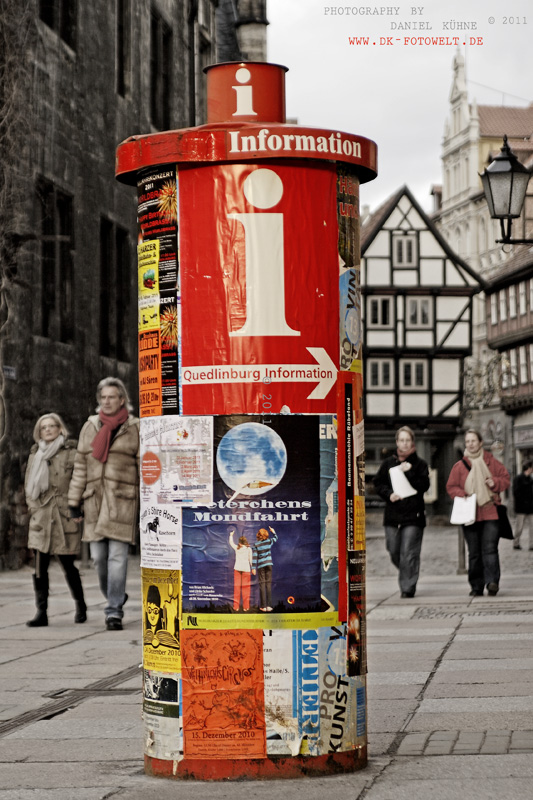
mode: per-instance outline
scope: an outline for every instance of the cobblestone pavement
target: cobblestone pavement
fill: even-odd
[[[441,525],[429,525],[424,533],[421,556],[421,574],[442,575],[451,575],[457,572],[458,564],[459,536],[457,527],[443,524]],[[380,515],[372,514],[367,521],[367,576],[396,576],[396,570],[391,563],[385,547],[385,538]],[[523,535],[522,544],[525,549],[515,551],[511,540],[501,540],[499,548],[503,581],[506,573],[515,574],[533,574],[533,551],[528,550],[527,536]]]
[[[124,630],[113,635],[103,629],[103,604],[93,569],[84,568],[84,583],[89,606],[89,621],[83,626],[72,624],[73,604],[57,564],[52,564],[51,626],[34,631],[23,624],[33,611],[30,569],[0,574],[0,628],[5,646],[0,652],[0,800],[145,800],[152,797],[161,800],[270,800],[290,796],[291,800],[487,800],[521,800],[532,795],[533,774],[533,551],[514,551],[511,542],[501,542],[502,581],[499,595],[470,598],[466,574],[458,574],[458,534],[450,525],[429,525],[424,536],[421,574],[415,598],[401,599],[396,574],[387,554],[381,521],[370,517],[367,527],[368,767],[356,773],[299,780],[227,783],[176,782],[144,776],[140,675],[141,632],[140,573],[138,558],[132,558],[128,583],[129,598]]]

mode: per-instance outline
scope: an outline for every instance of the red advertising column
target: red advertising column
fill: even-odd
[[[132,138],[118,146],[117,179],[138,185],[139,372],[141,429],[141,558],[144,614],[143,635],[145,762],[147,774],[196,779],[278,778],[356,770],[367,763],[364,477],[359,250],[359,184],[376,177],[376,144],[355,134],[285,124],[283,66],[245,62],[208,67],[208,125]]]

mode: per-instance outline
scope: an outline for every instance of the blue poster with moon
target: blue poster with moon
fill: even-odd
[[[272,614],[322,611],[321,590],[320,416],[271,415],[273,416],[233,415],[214,417],[214,479],[212,504],[183,509],[183,547],[182,579],[184,612]]]

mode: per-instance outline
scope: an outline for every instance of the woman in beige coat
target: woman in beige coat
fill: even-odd
[[[40,417],[35,426],[33,436],[36,444],[32,447],[26,471],[25,482],[26,500],[30,515],[28,545],[35,552],[35,573],[33,577],[38,614],[26,624],[31,627],[48,626],[47,612],[49,589],[48,567],[51,555],[56,555],[60,562],[72,595],[76,603],[75,623],[86,622],[86,606],[79,572],[74,562],[80,550],[80,533],[78,524],[69,518],[67,499],[67,494],[73,468],[76,451],[76,441],[68,440],[65,426],[59,415],[52,413]]]
[[[88,419],[81,431],[68,498],[71,516],[78,520],[84,517],[84,541],[89,541],[91,554],[98,576],[100,588],[107,601],[104,612],[107,630],[122,630],[123,607],[127,596],[125,592],[129,546],[135,542],[137,526],[139,490],[139,420],[129,413],[131,407],[124,384],[117,378],[109,377],[100,381],[97,389],[98,413]]]

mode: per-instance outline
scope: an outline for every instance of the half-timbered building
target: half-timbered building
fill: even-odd
[[[362,315],[364,336],[364,405],[368,478],[374,474],[386,452],[394,448],[395,430],[403,424],[415,429],[418,452],[434,469],[432,491],[434,511],[440,512],[445,508],[444,486],[450,468],[456,457],[454,443],[462,409],[462,367],[464,358],[472,353],[472,299],[482,288],[481,279],[471,267],[454,253],[407,187],[403,187],[363,223],[361,248]],[[374,504],[369,480],[368,503]]]
[[[506,466],[512,474],[522,472],[522,462],[533,459],[533,249],[528,245],[519,247],[502,267],[488,279],[485,287],[487,332],[487,344],[500,355],[494,362],[493,380],[497,382],[501,406],[512,421],[511,439],[514,446],[507,449]]]

